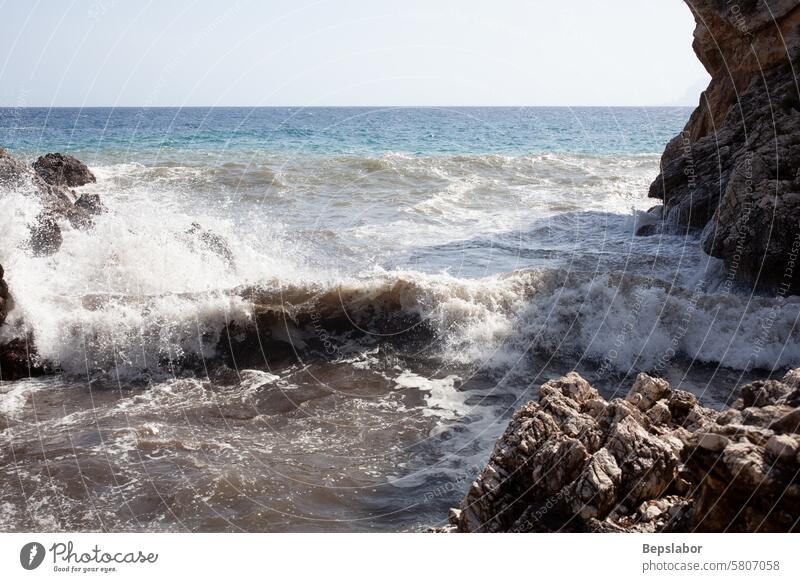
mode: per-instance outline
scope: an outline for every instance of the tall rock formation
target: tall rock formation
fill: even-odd
[[[724,260],[730,281],[740,281],[783,295],[800,292],[800,203],[800,101],[797,75],[800,71],[800,0],[685,0],[696,19],[693,48],[712,78],[682,133],[669,142],[661,160],[661,173],[651,186],[649,196],[663,199],[666,221],[702,228],[702,244],[706,253]]]

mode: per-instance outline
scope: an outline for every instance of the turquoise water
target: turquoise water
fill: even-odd
[[[364,155],[399,152],[416,155],[487,154],[521,155],[545,152],[566,152],[590,154],[621,154],[660,153],[665,143],[680,130],[692,109],[683,107],[611,108],[444,108],[178,108],[0,109],[0,144],[9,149],[32,154],[45,151],[68,151],[88,157],[108,155],[123,156],[178,156],[183,152],[230,150],[333,155]]]

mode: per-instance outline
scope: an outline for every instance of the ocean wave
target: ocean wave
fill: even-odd
[[[522,156],[416,156],[389,154],[373,158],[310,158],[266,161],[260,184],[280,174],[285,190],[293,187],[309,189],[280,201],[261,199],[257,206],[199,196],[197,189],[175,187],[182,180],[219,180],[219,172],[240,175],[253,165],[231,161],[212,168],[121,164],[97,168],[98,182],[84,190],[100,192],[110,211],[97,217],[91,230],[77,230],[64,223],[62,248],[51,257],[33,257],[26,249],[27,225],[38,210],[35,201],[19,192],[2,192],[4,244],[0,254],[17,305],[2,333],[33,333],[40,355],[70,374],[164,372],[223,358],[227,349],[257,365],[267,350],[295,356],[300,352],[344,358],[354,349],[389,341],[409,353],[500,372],[525,363],[530,353],[596,362],[608,371],[658,370],[674,359],[692,360],[739,369],[784,367],[800,359],[800,341],[795,326],[800,298],[777,299],[722,292],[715,262],[702,256],[696,241],[681,236],[632,240],[632,206],[648,204],[639,191],[657,167],[657,159],[646,156],[609,157],[562,154]],[[474,252],[491,261],[499,250],[524,268],[484,277],[444,275],[441,271]],[[388,266],[399,249],[419,255],[434,272]],[[450,260],[437,274],[430,258]],[[663,269],[654,268],[665,255],[669,260]]]
[[[216,292],[143,296],[95,295],[79,299],[60,298],[60,310],[49,317],[30,317],[40,353],[71,373],[85,373],[86,368],[136,372],[219,359],[232,342],[257,360],[280,346],[298,353],[334,356],[383,341],[453,365],[471,365],[501,372],[524,364],[529,354],[596,362],[610,372],[645,370],[659,372],[672,361],[696,361],[738,369],[786,367],[800,358],[800,334],[796,333],[800,299],[750,298],[707,291],[702,280],[691,290],[630,273],[602,274],[545,269],[521,271],[497,277],[466,279],[415,272],[385,272],[335,284],[320,283],[284,285],[278,282]]]

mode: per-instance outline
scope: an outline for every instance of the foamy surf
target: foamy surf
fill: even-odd
[[[24,192],[2,191],[4,243],[0,257],[16,302],[1,337],[31,337],[40,356],[53,364],[55,376],[3,384],[0,390],[0,526],[7,530],[54,529],[269,531],[412,529],[439,519],[481,466],[508,417],[545,380],[578,366],[611,394],[625,374],[646,369],[698,394],[705,404],[718,405],[732,396],[714,389],[720,375],[731,375],[727,389],[756,368],[777,369],[798,361],[797,298],[777,300],[726,287],[722,265],[702,253],[693,234],[633,237],[651,203],[643,196],[659,165],[648,140],[627,150],[602,153],[546,151],[534,147],[489,154],[446,143],[412,156],[397,142],[369,152],[332,143],[315,151],[293,150],[297,133],[281,148],[156,148],[131,153],[100,149],[89,162],[98,180],[78,191],[99,194],[107,209],[87,231],[64,224],[62,247],[51,257],[31,256],[27,224],[40,210]]]

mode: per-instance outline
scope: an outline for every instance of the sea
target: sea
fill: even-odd
[[[673,387],[691,391],[708,407],[730,406],[743,383],[780,374],[800,361],[800,297],[773,297],[734,283],[723,263],[704,254],[696,230],[675,228],[654,236],[636,237],[636,229],[655,220],[646,210],[660,202],[646,197],[666,142],[680,132],[692,110],[685,108],[282,107],[278,108],[0,108],[0,146],[29,162],[48,152],[70,153],[88,165],[98,180],[76,191],[100,195],[105,210],[88,230],[62,224],[63,244],[51,257],[31,254],[29,223],[41,208],[23,192],[0,190],[0,260],[15,302],[0,339],[31,336],[39,355],[56,369],[51,376],[0,382],[0,531],[257,531],[262,532],[419,531],[446,523],[448,508],[458,505],[513,414],[546,381],[576,369],[607,397],[624,396],[639,371],[667,378]]]

